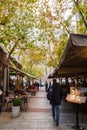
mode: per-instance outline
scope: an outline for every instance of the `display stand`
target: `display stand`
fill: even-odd
[[[79,104],[76,103],[75,105],[76,109],[76,125],[72,127],[73,129],[78,130],[84,130],[84,127],[81,127],[79,124]]]
[[[75,103],[76,111],[76,125],[72,127],[73,129],[78,130],[84,130],[84,127],[81,127],[79,124],[79,104],[85,103],[86,101],[86,97],[82,97],[75,95],[68,94],[66,98],[67,101],[73,103]]]

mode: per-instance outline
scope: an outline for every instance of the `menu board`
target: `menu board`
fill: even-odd
[[[76,95],[71,94],[73,95],[69,94],[68,94],[66,98],[66,100],[74,101],[76,96]]]
[[[87,100],[86,96],[79,96],[71,94],[68,94],[66,98],[66,99],[68,102],[77,103],[81,104],[86,102],[86,98]]]
[[[85,97],[80,96],[76,96],[75,101],[79,103],[85,103],[86,101],[86,97],[84,96]]]

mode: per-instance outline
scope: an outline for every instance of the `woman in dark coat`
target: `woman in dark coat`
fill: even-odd
[[[54,120],[56,121],[56,124],[58,127],[59,123],[59,115],[60,117],[59,105],[61,105],[61,91],[60,84],[57,83],[55,78],[54,80],[53,78],[52,92],[52,96],[50,102],[52,106],[52,115]]]

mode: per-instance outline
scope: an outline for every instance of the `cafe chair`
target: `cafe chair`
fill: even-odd
[[[28,107],[28,96],[25,96],[22,100],[22,105],[21,109],[25,111],[27,111]]]
[[[6,97],[6,100],[5,111],[7,111],[11,110],[12,103],[12,99],[11,99],[8,97]]]

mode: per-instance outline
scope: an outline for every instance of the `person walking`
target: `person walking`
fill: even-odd
[[[60,85],[61,84],[57,83],[56,79],[53,79],[52,90],[52,94],[51,98],[50,103],[52,106],[52,112],[53,120],[55,120],[56,124],[56,126],[59,126],[59,120],[60,112],[59,107],[61,104],[61,90]]]
[[[52,90],[52,86],[50,81],[49,83],[49,88],[48,86],[47,97],[49,101],[51,98]]]
[[[48,83],[49,82],[45,81],[45,90],[47,93],[48,89]]]

